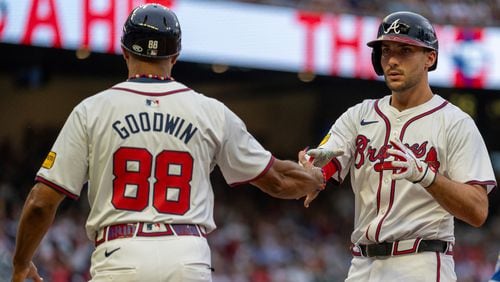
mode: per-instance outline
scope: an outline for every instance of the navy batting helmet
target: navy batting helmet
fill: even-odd
[[[418,14],[411,12],[403,11],[393,13],[385,17],[380,25],[378,30],[377,39],[367,43],[368,47],[372,47],[372,64],[376,73],[381,76],[383,72],[380,60],[381,60],[381,52],[380,43],[383,41],[390,41],[399,42],[422,47],[438,52],[438,40],[434,29],[429,21],[424,17]],[[429,71],[435,70],[437,66],[437,57],[435,62],[429,69]]]
[[[179,54],[181,47],[181,30],[179,22],[175,14],[169,9],[159,4],[146,4],[135,8],[128,17],[123,27],[123,34],[121,40],[122,47],[136,55],[151,58],[167,58]]]

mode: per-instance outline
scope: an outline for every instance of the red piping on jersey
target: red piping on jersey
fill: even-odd
[[[371,241],[371,238],[370,240],[368,233],[369,235],[369,230],[371,225],[369,225],[365,233],[365,236],[367,240]]]
[[[416,120],[428,115],[429,115],[439,110],[444,107],[448,104],[448,101],[446,101],[442,103],[442,104],[435,108],[423,113],[419,115],[414,117],[408,121],[404,124],[400,133],[400,139],[402,142],[404,134],[409,125]]]
[[[113,87],[109,89],[125,91],[130,92],[141,95],[150,96],[163,96],[177,93],[182,92],[189,91],[192,89],[188,88],[185,88],[173,90],[165,92],[157,92],[159,93],[151,92],[147,92],[139,91],[127,88],[119,87]]]
[[[256,180],[257,179],[261,177],[266,173],[268,172],[275,160],[275,157],[273,156],[271,156],[271,158],[269,162],[263,171],[257,176],[252,179],[246,181],[238,182],[230,184],[231,187],[234,187],[243,184],[249,183]]]
[[[400,135],[400,140],[402,141],[407,128],[413,122],[417,120],[433,113],[441,109],[447,105],[449,101],[445,101],[440,105],[435,108],[416,116],[411,119],[403,125]],[[395,192],[395,179],[391,183],[391,192],[389,202],[389,206],[385,214],[378,224],[377,227],[375,238],[376,241],[379,242],[379,237],[382,227],[383,222],[390,212],[394,202]],[[388,130],[386,132],[386,139],[384,145],[388,145],[388,139],[390,130],[390,126],[388,124],[388,120],[386,116],[381,112],[378,106],[379,99],[375,103],[375,109],[378,114],[383,118],[386,123],[386,126],[388,126]],[[380,192],[382,186],[379,186],[378,192]],[[377,197],[377,204],[379,204],[379,199]],[[383,174],[383,171],[381,171],[381,178]],[[378,215],[378,210],[377,213]]]
[[[391,181],[391,185],[390,194],[389,205],[384,215],[377,226],[375,237],[376,242],[380,242],[379,239],[380,233],[382,226],[382,224],[388,215],[392,208],[394,202],[395,194],[395,189],[396,185],[395,184],[395,180]]]
[[[467,181],[466,184],[473,185],[479,185],[484,186],[493,185],[493,189],[494,188],[497,186],[497,182],[493,180],[484,181],[474,180],[470,180],[472,181]]]
[[[440,270],[441,266],[440,253],[438,252],[436,252],[437,265],[436,274],[436,282],[440,282]]]
[[[61,193],[74,200],[78,199],[80,197],[70,192],[64,188],[44,178],[40,176],[36,176],[35,180],[36,182],[40,182]]]
[[[378,105],[380,101],[380,99],[375,101],[374,108],[376,112],[383,120],[385,124],[386,128],[386,132],[383,145],[385,146],[388,144],[390,135],[391,127],[391,125],[388,118],[383,114]],[[377,190],[377,215],[379,214],[380,208],[381,194],[383,175],[384,170],[381,170],[379,174],[379,182]],[[386,213],[382,219],[379,223],[376,230],[376,236],[375,240],[378,242],[379,233],[381,228],[381,224],[389,212],[390,208],[386,211]],[[366,236],[368,239],[368,231],[367,229]],[[393,191],[391,191],[391,196],[393,193]],[[379,161],[383,162],[383,159]],[[392,206],[391,202],[389,206]]]

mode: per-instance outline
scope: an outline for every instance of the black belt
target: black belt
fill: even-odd
[[[359,252],[356,254],[366,257],[379,257],[397,255],[416,253],[425,252],[434,252],[447,253],[451,254],[451,246],[449,246],[453,243],[439,240],[420,240],[415,247],[411,249],[398,251],[397,246],[394,245],[399,242],[387,242],[376,244],[362,245],[358,245]],[[353,254],[356,255],[354,248],[353,249]]]

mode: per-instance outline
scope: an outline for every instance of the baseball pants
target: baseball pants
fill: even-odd
[[[458,281],[454,269],[454,263],[453,256],[437,252],[423,252],[405,255],[392,256],[380,258],[371,258],[356,256],[353,257],[346,282],[405,282],[451,282]]]
[[[206,238],[194,236],[165,236],[163,237],[141,237],[123,238],[105,242],[97,246],[91,257],[91,268],[92,282],[116,281],[123,282],[136,282],[140,281],[157,282],[175,282],[179,281],[188,282],[211,282],[211,262],[210,249]]]

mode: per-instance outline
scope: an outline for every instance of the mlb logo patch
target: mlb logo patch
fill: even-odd
[[[161,102],[157,99],[146,99],[146,105],[152,107],[159,107],[159,103]]]
[[[152,224],[148,223],[147,225],[146,223],[146,227],[147,231],[164,231],[165,227],[163,224],[156,223]]]

